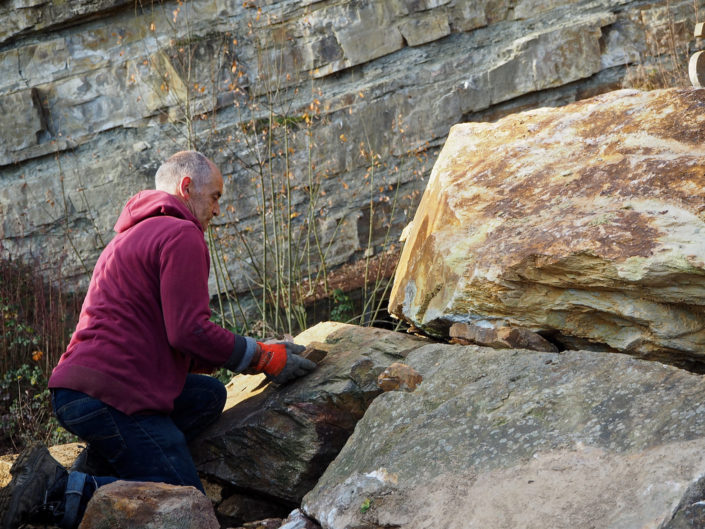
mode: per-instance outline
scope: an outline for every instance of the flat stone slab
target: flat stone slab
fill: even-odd
[[[382,391],[377,382],[379,375],[392,363],[402,359],[411,351],[425,345],[427,341],[410,335],[374,328],[326,322],[309,329],[296,337],[296,342],[305,345],[316,343],[328,353],[313,372],[285,387],[268,383],[263,375],[251,376],[237,375],[228,386],[228,400],[225,411],[219,422],[202,435],[191,449],[199,472],[208,479],[279,500],[290,506],[297,506],[304,494],[312,488],[329,463],[335,458],[369,405]]]
[[[693,521],[702,511],[697,503],[705,497],[705,406],[702,402],[705,384],[700,376],[672,367],[619,354],[575,351],[560,354],[519,351],[499,351],[472,346],[428,345],[408,355],[405,362],[423,376],[423,381],[414,392],[389,392],[376,398],[343,449],[302,503],[304,512],[327,529],[371,529],[381,527],[412,529],[437,527],[555,529],[632,529],[702,527]]]

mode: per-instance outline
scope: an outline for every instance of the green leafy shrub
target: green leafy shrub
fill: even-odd
[[[20,450],[29,443],[38,440],[52,445],[72,438],[56,421],[52,413],[47,379],[67,344],[78,317],[80,295],[68,295],[61,291],[61,281],[50,282],[41,275],[38,265],[17,260],[3,254],[0,258],[0,371],[0,453]]]
[[[24,364],[18,368],[5,373],[0,381],[0,426],[4,436],[3,443],[18,451],[31,442],[38,440],[50,445],[75,441],[76,438],[59,425],[52,412],[49,389],[47,387],[47,378],[39,366],[35,365]]]
[[[342,323],[349,322],[353,317],[355,308],[351,299],[351,298],[340,289],[336,289],[332,292],[333,304],[330,314],[330,319],[333,321],[344,322]]]

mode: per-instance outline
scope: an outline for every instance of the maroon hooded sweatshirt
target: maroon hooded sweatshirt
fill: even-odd
[[[117,234],[106,247],[97,261],[75,333],[49,380],[49,388],[65,388],[83,392],[127,414],[143,412],[170,413],[174,400],[182,391],[188,372],[194,368],[210,370],[225,364],[247,367],[251,339],[236,335],[210,321],[208,282],[210,260],[201,225],[182,202],[170,194],[160,191],[142,191],[128,201],[115,226]]]

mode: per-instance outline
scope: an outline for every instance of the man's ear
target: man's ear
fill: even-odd
[[[189,198],[190,194],[190,189],[192,181],[190,177],[186,176],[186,177],[182,178],[179,184],[178,191],[180,196],[185,199]]]

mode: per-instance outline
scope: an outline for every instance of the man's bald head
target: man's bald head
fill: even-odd
[[[205,156],[199,152],[195,151],[180,151],[173,155],[160,166],[155,175],[155,188],[175,195],[178,194],[179,185],[184,177],[190,177],[197,189],[201,188],[212,178],[213,174],[217,172],[215,165]]]
[[[160,166],[155,176],[155,185],[157,190],[163,191],[175,196],[184,204],[199,222],[205,231],[212,218],[220,213],[219,201],[223,192],[223,179],[221,173],[214,163],[197,151],[181,151],[172,156]]]

